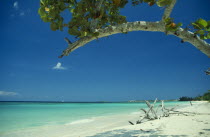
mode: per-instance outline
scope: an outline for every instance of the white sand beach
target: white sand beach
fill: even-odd
[[[193,102],[194,106],[190,106],[183,108],[177,110],[182,111],[184,111],[200,113],[209,113],[208,114],[189,116],[177,115],[173,115],[169,117],[165,117],[158,120],[151,121],[136,125],[132,126],[128,126],[117,128],[120,129],[134,131],[142,130],[141,131],[143,132],[137,132],[132,135],[135,136],[152,136],[150,135],[159,136],[196,136],[209,137],[210,135],[210,103],[206,102]]]
[[[90,119],[86,119],[70,123],[60,126],[45,126],[37,128],[33,128],[29,130],[22,130],[9,133],[1,135],[4,137],[47,137],[91,137],[89,136],[96,137],[128,137],[132,136],[136,137],[149,136],[195,136],[210,137],[210,115],[205,114],[201,115],[187,116],[179,115],[172,115],[169,117],[164,117],[160,119],[146,122],[139,124],[135,125],[131,125],[127,122],[130,121],[134,122],[140,119],[139,115],[141,112],[140,110],[139,113],[132,113],[128,115],[117,115],[102,117],[97,117]],[[183,111],[204,113],[210,113],[210,103],[202,101],[200,102],[192,102],[193,104],[192,106],[190,105],[178,108],[176,110]]]
[[[196,136],[209,137],[210,135],[210,103],[205,101],[203,102],[193,102],[193,104],[191,107],[190,105],[186,107],[177,109],[177,110],[182,111],[194,112],[199,113],[208,113],[209,115],[205,114],[201,115],[187,116],[179,115],[171,115],[170,117],[166,117],[156,120],[150,121],[143,123],[135,125],[120,126],[127,124],[122,122],[123,121],[127,121],[133,119],[133,121],[137,121],[138,117],[139,116],[135,115],[131,118],[131,115],[126,117],[120,117],[106,120],[107,125],[99,125],[95,128],[95,131],[91,132],[91,129],[87,130],[86,131],[83,135],[81,131],[79,136],[88,136],[88,135],[96,137],[105,136],[103,137],[110,136],[115,136],[126,137],[133,136],[137,137],[148,136]],[[118,125],[119,127],[113,128]]]

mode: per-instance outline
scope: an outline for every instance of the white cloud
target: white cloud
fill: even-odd
[[[66,70],[68,68],[63,67],[61,63],[59,61],[56,65],[56,66],[53,67],[53,69],[60,70]]]
[[[22,11],[19,5],[19,2],[17,1],[16,0],[13,4],[13,8],[16,10],[12,12],[14,13],[11,14],[11,17],[21,16],[25,16],[27,12],[26,10],[25,12],[22,8]]]
[[[1,91],[0,92],[0,96],[15,96],[19,94],[15,92],[13,92]]]
[[[23,12],[24,11],[20,12],[20,16],[24,16],[26,14]]]
[[[19,5],[17,1],[15,2],[14,2],[13,6],[17,11],[19,9]]]

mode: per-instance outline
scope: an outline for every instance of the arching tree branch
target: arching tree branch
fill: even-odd
[[[99,32],[99,36],[97,38],[88,36],[84,37],[73,43],[72,44],[68,42],[68,46],[66,50],[65,49],[60,57],[67,56],[73,51],[78,48],[98,38],[104,37],[115,34],[120,33],[122,33],[134,31],[144,31],[161,32],[165,33],[165,24],[162,22],[149,22],[141,21],[138,21],[134,22],[129,22],[114,26],[103,28],[105,29],[99,29],[98,32]],[[174,35],[178,37],[183,40],[183,41],[188,42],[195,46],[198,49],[209,57],[210,57],[210,44],[206,43],[205,41],[200,39],[199,37],[194,35],[194,33],[185,30],[181,28],[175,33],[169,31],[168,34]]]
[[[92,36],[87,36],[80,39],[73,43],[72,43],[67,39],[65,38],[66,42],[67,40],[68,45],[67,49],[63,51],[62,55],[59,57],[67,56],[73,51],[78,48],[96,39],[119,33],[122,33],[134,31],[144,31],[161,32],[166,33],[166,29],[164,21],[164,19],[169,18],[172,11],[176,3],[176,0],[171,0],[170,4],[167,6],[166,7],[161,21],[155,22],[147,22],[143,21],[129,22],[114,26],[107,27],[102,29],[95,30],[95,32],[99,32],[99,36],[96,37]],[[176,32],[172,31],[167,31],[167,35],[168,34],[174,35],[180,38],[184,42],[188,42],[190,43],[202,52],[209,57],[210,57],[210,44],[207,43],[199,37],[193,33],[189,31],[179,28]],[[100,0],[102,1],[104,0]]]
[[[138,21],[136,22],[132,22],[124,23],[119,25],[107,27],[106,28],[97,30],[99,32],[99,36],[97,37],[86,36],[71,44],[68,43],[68,48],[65,50],[64,50],[62,55],[60,56],[68,56],[69,53],[82,46],[83,46],[89,42],[95,39],[108,36],[111,35],[119,33],[124,33],[132,31],[159,31],[163,32],[164,30],[164,24],[160,22],[152,22]]]
[[[193,33],[189,31],[185,30],[181,28],[176,32],[177,33],[171,32],[168,33],[176,36],[182,39],[184,43],[185,42],[189,42],[190,43],[199,50],[209,57],[210,57],[210,44],[203,40],[199,37]]]

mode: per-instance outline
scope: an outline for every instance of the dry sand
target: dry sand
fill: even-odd
[[[98,137],[119,137],[128,137],[132,136],[136,137],[151,136],[155,137],[162,136],[172,136],[179,137],[177,136],[202,137],[210,137],[210,103],[208,102],[193,102],[193,104],[191,107],[190,105],[186,107],[177,109],[177,110],[182,111],[194,112],[199,113],[207,113],[209,114],[199,115],[184,116],[182,115],[171,115],[170,117],[166,117],[156,120],[150,121],[143,123],[135,125],[132,125],[117,127],[102,133],[98,133],[91,136]],[[117,119],[113,120],[113,123],[115,123],[114,121],[117,121]],[[83,134],[82,136],[87,136]]]
[[[194,104],[195,105],[179,109],[179,111],[184,111],[200,113],[208,113],[208,114],[189,116],[177,115],[173,115],[169,117],[162,118],[158,120],[151,121],[136,125],[132,126],[128,126],[117,128],[118,129],[128,130],[133,131],[137,131],[132,134],[132,132],[130,136],[140,136],[138,137],[145,136],[188,136],[192,137],[192,136],[196,137],[200,136],[205,137],[210,137],[210,103],[206,102],[200,102],[195,104],[195,101]],[[141,132],[136,132],[140,130]]]
[[[210,115],[196,115],[192,116],[174,115],[156,120],[150,121],[143,123],[135,125],[129,125],[128,121],[135,121],[139,119],[139,114],[137,113],[126,115],[116,115],[112,116],[100,117],[78,121],[64,125],[60,126],[45,126],[28,130],[23,130],[5,134],[1,137],[133,137],[131,136],[137,137],[152,136],[150,137],[167,136],[171,136],[175,137],[184,136],[188,136],[210,137]],[[210,103],[206,102],[193,102],[193,106],[188,105],[183,108],[177,109],[180,111],[186,111],[204,113],[210,113]]]

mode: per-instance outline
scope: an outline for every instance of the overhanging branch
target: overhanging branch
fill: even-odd
[[[104,29],[98,29],[99,35],[97,38],[96,37],[88,36],[82,38],[73,43],[69,43],[67,40],[68,44],[68,45],[67,49],[63,51],[62,55],[59,57],[67,56],[73,51],[78,48],[85,45],[86,44],[98,38],[100,38],[115,34],[128,32],[135,31],[145,31],[160,32],[164,32],[165,34],[165,26],[163,22],[149,22],[141,21],[138,21],[134,22],[129,22],[114,26],[104,28]],[[175,33],[173,32],[168,32],[168,34],[174,35],[178,37],[183,40],[183,41],[188,42],[195,46],[198,49],[209,57],[210,57],[210,44],[206,43],[205,41],[200,39],[199,37],[194,35],[194,33],[185,30],[181,28]]]
[[[149,22],[141,21],[138,21],[134,22],[129,22],[114,26],[107,27],[103,29],[99,29],[98,32],[99,32],[99,36],[97,37],[87,36],[82,38],[75,42],[71,44],[68,43],[68,47],[67,49],[63,51],[62,55],[59,57],[68,56],[69,54],[69,53],[82,46],[83,46],[89,42],[98,38],[104,37],[115,34],[120,33],[124,33],[132,31],[155,31],[164,32],[164,25],[160,22]]]
[[[134,31],[147,31],[160,32],[164,32],[165,34],[165,24],[163,20],[169,17],[176,3],[176,0],[171,0],[171,2],[166,8],[162,17],[162,20],[159,22],[147,22],[143,21],[129,22],[114,26],[112,26],[97,30],[94,31],[99,32],[99,36],[95,37],[91,36],[87,36],[80,39],[73,43],[72,43],[66,38],[65,37],[66,42],[67,40],[68,46],[63,52],[61,56],[59,56],[60,58],[64,56],[68,56],[71,52],[80,47],[83,46],[89,42],[90,42],[96,39],[119,33],[122,33]],[[210,57],[210,44],[206,43],[205,41],[201,39],[193,33],[189,31],[187,31],[181,28],[180,28],[175,32],[170,31],[166,33],[169,34],[174,35],[178,37],[183,40],[182,41],[191,43],[194,46],[202,52],[209,57]],[[104,0],[100,0],[102,1]]]
[[[185,30],[182,28],[180,28],[176,33],[172,32],[167,33],[170,34],[171,34],[176,36],[180,38],[180,40],[181,38],[183,42],[188,42],[190,43],[199,50],[209,57],[210,57],[210,44],[203,40],[199,37],[193,33],[189,31]]]

